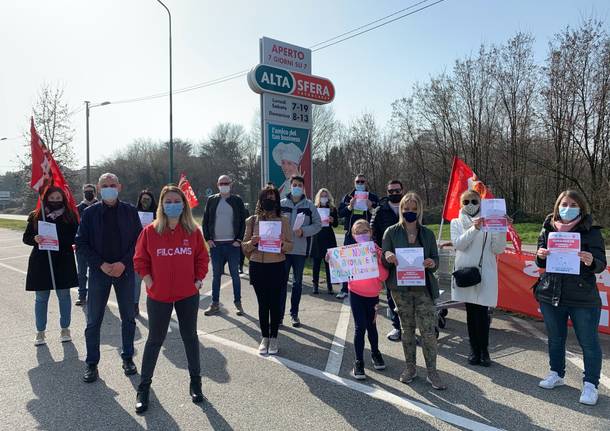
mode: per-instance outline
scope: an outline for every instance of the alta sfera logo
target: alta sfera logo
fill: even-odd
[[[270,93],[289,96],[309,101],[316,104],[326,104],[332,102],[335,96],[335,90],[331,81],[325,78],[317,76],[304,74],[266,65],[260,64],[253,68],[248,74],[248,83],[251,89],[257,93]]]

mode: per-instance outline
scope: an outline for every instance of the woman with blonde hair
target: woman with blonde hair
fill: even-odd
[[[386,284],[390,290],[397,308],[402,330],[402,341],[406,364],[406,368],[400,377],[400,381],[407,384],[413,381],[416,376],[416,346],[415,329],[418,328],[421,335],[421,343],[427,370],[427,380],[434,389],[441,390],[447,389],[436,370],[437,342],[435,329],[436,323],[436,318],[434,301],[439,297],[438,285],[433,273],[438,268],[439,258],[436,240],[434,233],[422,225],[423,213],[423,202],[416,192],[408,192],[401,199],[399,209],[399,222],[386,230],[382,239],[383,261],[390,271]],[[397,267],[398,263],[397,250],[412,247],[421,248],[423,253],[424,285],[399,285],[397,278]]]
[[[326,255],[328,249],[336,247],[337,243],[334,228],[338,226],[338,215],[333,196],[327,188],[321,188],[317,193],[314,200],[315,206],[321,214],[322,222],[322,229],[313,238],[311,251],[311,255],[313,262],[313,274],[312,276],[313,290],[314,295],[319,293],[319,275],[322,262]],[[333,294],[333,289],[330,277],[330,269],[328,263],[324,261],[325,265],[327,289],[329,294]],[[328,218],[322,218],[322,214],[328,213]]]
[[[201,231],[193,218],[190,207],[182,190],[174,185],[166,185],[161,192],[156,218],[152,223],[143,229],[137,241],[134,259],[134,267],[145,283],[147,292],[148,327],[149,331],[143,355],[141,380],[137,390],[136,413],[147,411],[149,399],[149,392],[154,370],[160,350],[166,336],[172,312],[175,308],[187,358],[190,377],[190,394],[192,402],[199,403],[203,401],[200,371],[199,346],[197,331],[197,318],[199,307],[199,290],[208,270],[209,257]]]
[[[506,246],[506,233],[488,233],[481,230],[484,220],[480,215],[481,197],[475,190],[467,190],[461,195],[460,202],[461,207],[458,218],[451,220],[451,240],[456,251],[455,262],[455,269],[478,268],[481,279],[480,283],[466,287],[459,287],[453,278],[452,283],[452,300],[459,301],[465,303],[467,314],[467,325],[471,350],[468,361],[471,365],[482,365],[487,367],[491,365],[491,361],[488,350],[490,321],[487,307],[496,307],[498,298],[498,277],[496,256],[502,253]]]
[[[550,371],[538,386],[549,390],[564,384],[566,344],[568,317],[572,322],[577,338],[583,352],[584,366],[583,387],[579,403],[594,405],[598,402],[598,387],[602,365],[602,352],[599,341],[598,330],[602,305],[596,281],[596,275],[604,271],[607,265],[604,241],[601,232],[601,227],[594,223],[588,204],[581,194],[572,190],[566,190],[559,195],[555,203],[552,213],[547,216],[538,239],[538,249],[536,255],[536,265],[541,268],[547,268],[548,256],[553,253],[548,250],[549,234],[557,232],[577,233],[580,240],[580,249],[578,256],[580,264],[578,274],[565,274],[546,271],[541,276],[535,288],[535,294],[540,306],[548,336],[548,350],[550,362]]]

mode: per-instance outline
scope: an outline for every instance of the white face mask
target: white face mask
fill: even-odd
[[[327,204],[329,199],[326,197],[320,197],[320,202],[322,205],[326,205]]]
[[[222,185],[218,187],[221,194],[226,194],[230,193],[230,186],[228,185]]]
[[[468,203],[470,204],[464,206],[464,212],[469,215],[472,216],[476,215],[479,211],[480,207],[480,204],[475,205],[471,203]]]

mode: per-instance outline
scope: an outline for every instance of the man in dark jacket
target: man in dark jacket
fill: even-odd
[[[229,176],[223,174],[218,180],[219,193],[212,196],[207,201],[202,222],[204,236],[208,243],[210,250],[213,274],[212,289],[212,303],[203,313],[207,316],[220,313],[219,300],[221,278],[225,264],[228,263],[233,285],[234,303],[237,315],[243,315],[243,309],[241,303],[241,284],[239,269],[241,244],[245,231],[246,210],[242,199],[238,196],[230,193],[232,182]]]
[[[354,223],[360,219],[365,219],[370,222],[373,209],[376,208],[379,202],[378,196],[369,191],[368,183],[364,174],[358,174],[354,181],[354,190],[350,193],[344,196],[339,207],[339,217],[344,219],[345,236],[344,245],[350,245],[356,243],[351,234],[351,229]],[[337,299],[344,299],[347,295],[347,283],[343,283],[341,291],[337,295]],[[363,192],[368,194],[366,201],[360,202],[355,196],[357,192]]]
[[[400,201],[404,193],[402,183],[398,180],[390,180],[387,185],[387,196],[380,200],[379,205],[373,212],[371,220],[371,225],[373,232],[373,238],[377,245],[381,247],[382,243],[383,235],[387,228],[399,222],[399,209]],[[401,338],[401,330],[399,317],[395,310],[395,304],[392,298],[390,291],[386,289],[389,314],[392,321],[393,329],[387,334],[387,338],[392,341],[399,341]]]
[[[86,258],[79,248],[76,248],[77,268],[79,286],[78,291],[78,298],[74,305],[81,306],[85,304],[87,295],[87,280],[88,264]],[[85,209],[98,202],[96,195],[96,186],[93,184],[85,184],[82,189],[83,191],[83,200],[77,207],[81,219]]]
[[[83,379],[87,383],[94,382],[98,377],[97,365],[100,358],[100,330],[112,284],[114,287],[122,324],[122,356],[124,373],[129,376],[138,372],[132,359],[134,352],[135,316],[134,303],[134,277],[133,258],[136,242],[142,229],[137,210],[130,204],[119,201],[118,195],[122,188],[117,176],[111,173],[105,173],[99,178],[98,187],[102,200],[84,211],[75,241],[77,246],[85,256],[90,266],[90,280],[89,297],[87,303],[87,324],[85,332],[87,351],[87,369]]]

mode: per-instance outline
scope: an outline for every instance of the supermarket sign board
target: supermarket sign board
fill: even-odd
[[[325,78],[308,74],[301,73],[263,64],[259,64],[250,71],[248,75],[248,83],[251,89],[258,94],[269,93],[289,96],[309,101],[316,104],[325,104],[333,101],[335,94],[335,89],[331,81]]]

